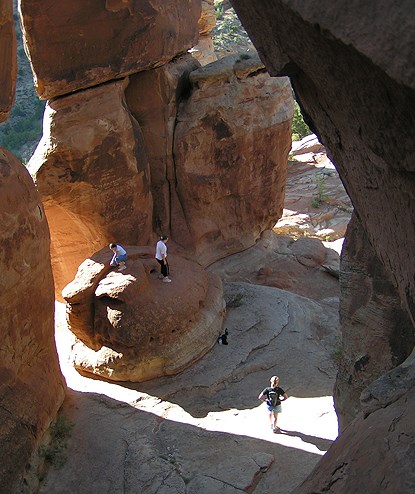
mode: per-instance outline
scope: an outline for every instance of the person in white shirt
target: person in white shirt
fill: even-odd
[[[110,250],[112,250],[114,254],[110,262],[110,266],[117,267],[118,265],[118,271],[122,271],[122,270],[126,269],[127,252],[126,251],[122,246],[114,243],[110,243],[109,246]]]
[[[161,273],[160,277],[162,278],[164,282],[168,283],[172,281],[169,277],[169,267],[167,259],[167,248],[166,244],[168,240],[168,236],[161,236],[159,240],[156,245],[156,252],[155,257],[157,261],[161,267]]]

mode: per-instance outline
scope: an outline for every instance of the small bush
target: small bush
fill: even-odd
[[[318,208],[323,204],[325,203],[328,197],[327,191],[326,188],[326,180],[325,176],[320,174],[316,176],[317,188],[317,190],[316,195],[315,193],[311,202],[311,206],[314,208]]]
[[[56,468],[60,468],[65,464],[67,457],[66,451],[67,449],[67,443],[74,425],[66,416],[59,415],[52,429],[50,443],[47,445],[43,445],[39,447],[38,452],[40,457],[44,458],[45,462]]]
[[[292,140],[295,141],[302,139],[308,135],[312,134],[312,133],[308,126],[304,121],[300,108],[297,102],[295,100],[294,105],[294,111],[292,127]]]
[[[243,299],[243,295],[244,294],[240,293],[236,295],[226,303],[226,307],[229,308],[235,308],[239,307],[243,304],[242,299]]]

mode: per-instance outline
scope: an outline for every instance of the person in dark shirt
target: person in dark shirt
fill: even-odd
[[[282,388],[278,386],[279,382],[279,376],[272,376],[270,380],[271,387],[267,387],[259,394],[258,399],[264,402],[265,400],[269,413],[269,417],[271,428],[275,434],[281,431],[277,426],[278,414],[282,412],[281,401],[285,401],[289,397],[286,393]]]

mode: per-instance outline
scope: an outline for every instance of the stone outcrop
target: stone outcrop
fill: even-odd
[[[14,102],[15,94],[15,88],[17,73],[17,59],[16,50],[17,44],[16,40],[13,16],[13,4],[12,0],[0,0],[0,89],[0,123],[7,119],[10,110]]]
[[[196,58],[201,65],[206,65],[217,60],[217,55],[216,55],[212,38],[211,33],[216,24],[216,16],[214,4],[214,0],[202,0],[202,9],[198,24],[199,30],[199,39],[197,44],[189,51],[195,59]]]
[[[341,269],[341,291],[342,295],[340,311],[343,337],[342,341],[340,366],[335,389],[335,400],[340,430],[344,430],[361,411],[360,395],[369,384],[386,372],[400,364],[408,357],[415,342],[413,327],[407,313],[402,309],[400,300],[390,275],[379,261],[365,233],[357,216],[354,214],[348,228],[342,254]]]
[[[20,0],[22,27],[35,77],[35,87],[41,99],[47,99],[96,85],[134,73],[164,64],[178,54],[184,52],[196,44],[198,39],[198,21],[201,9],[200,0],[181,0],[173,2],[162,0],[107,0],[103,2],[76,0],[59,4],[53,1],[41,5],[35,0]]]
[[[415,314],[415,264],[407,254],[415,251],[415,235],[413,225],[415,206],[413,177],[415,148],[415,116],[414,5],[410,0],[388,6],[387,16],[383,11],[374,12],[372,2],[348,3],[344,1],[278,1],[271,3],[264,1],[232,0],[233,5],[254,42],[271,75],[290,75],[293,87],[308,124],[319,136],[336,167],[355,208],[373,251],[397,289],[401,303],[414,328]],[[297,494],[329,490],[334,494],[356,490],[360,492],[408,492],[414,489],[412,464],[400,460],[414,449],[415,438],[406,432],[402,442],[403,432],[414,430],[412,409],[413,389],[408,386],[399,399],[367,414],[364,420],[361,414],[352,422],[306,482],[296,490]],[[412,351],[413,341],[410,337],[405,350],[408,354]],[[406,363],[410,370],[415,364],[411,356]],[[394,316],[397,325],[401,312]],[[392,307],[396,306],[396,299],[392,299]],[[386,389],[394,384],[386,382]],[[392,312],[385,310],[382,317]],[[359,356],[350,356],[355,362]]]
[[[93,252],[112,241],[135,244],[139,240],[145,244],[149,241],[152,229],[152,199],[150,191],[150,174],[141,131],[125,104],[124,90],[128,81],[122,80],[96,87],[48,102],[44,118],[44,135],[28,165],[43,199],[51,231],[51,244],[54,275],[58,298],[62,288],[72,280],[80,263]]]
[[[11,493],[20,486],[31,467],[30,457],[55,416],[64,398],[65,384],[59,369],[54,338],[54,293],[49,251],[49,232],[44,210],[32,180],[23,165],[9,152],[0,147],[0,234],[2,247],[0,257],[1,274],[0,289],[0,304],[2,308],[0,319],[1,334],[0,393],[0,481],[2,493]]]
[[[92,373],[117,381],[142,381],[179,372],[201,357],[214,345],[221,330],[224,313],[222,285],[219,276],[208,273],[195,263],[175,256],[169,261],[173,280],[171,284],[164,283],[158,278],[159,266],[154,257],[153,248],[128,247],[127,269],[121,272],[115,271],[107,265],[110,257],[108,249],[99,252],[80,266],[76,277],[62,292],[67,301],[69,326],[82,342],[74,345],[73,356],[75,367],[84,372]]]
[[[290,236],[277,235],[272,231],[265,231],[254,246],[210,265],[208,270],[216,273],[225,281],[249,282],[258,285],[263,285],[286,290],[311,299],[337,305],[340,293],[339,280],[339,254],[332,249],[326,248],[319,239],[302,237],[296,240]]]
[[[142,131],[151,171],[151,192],[154,200],[153,219],[153,228],[158,235],[164,234],[170,230],[172,208],[175,214],[183,214],[180,209],[175,188],[175,171],[173,153],[173,142],[179,102],[188,94],[190,88],[189,79],[189,73],[200,66],[198,62],[189,55],[177,58],[161,67],[152,70],[140,72],[130,77],[130,82],[126,90],[126,101],[129,109],[139,124]]]
[[[184,217],[172,213],[171,230],[173,238],[189,250],[193,250],[198,261],[204,265],[253,245],[263,231],[273,226],[282,213],[288,154],[291,146],[291,122],[293,111],[290,82],[287,78],[270,78],[256,55],[247,59],[236,56],[230,56],[194,71],[190,75],[192,90],[189,97],[180,104],[174,142],[176,189]]]

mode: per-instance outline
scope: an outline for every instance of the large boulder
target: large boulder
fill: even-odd
[[[44,203],[52,237],[51,249],[53,269],[58,299],[63,287],[73,278],[80,263],[104,244],[113,241],[124,243],[148,243],[152,229],[152,199],[150,191],[150,175],[141,132],[139,126],[126,107],[124,99],[124,90],[128,81],[122,80],[49,101],[45,111],[43,137],[28,165]]]
[[[30,459],[48,427],[55,417],[64,397],[65,384],[59,368],[54,338],[54,292],[49,250],[50,238],[45,214],[39,195],[27,170],[13,155],[0,147],[0,235],[2,248],[0,254],[1,279],[0,284],[0,304],[2,308],[0,319],[1,340],[0,347],[1,358],[0,369],[0,481],[2,493],[12,493],[21,485],[24,477],[31,467]]]
[[[68,307],[68,322],[71,329],[81,341],[74,346],[73,355],[74,364],[80,371],[99,375],[115,381],[145,381],[153,378],[177,373],[201,357],[214,345],[221,330],[224,313],[224,304],[222,284],[218,276],[207,272],[196,263],[174,256],[170,263],[173,283],[164,283],[159,278],[159,266],[154,257],[153,250],[147,247],[127,247],[128,256],[127,269],[121,272],[112,270],[108,265],[108,249],[99,252],[81,265],[75,278],[63,291]]]
[[[181,0],[177,1],[153,0],[107,0],[100,2],[92,0],[76,0],[69,2],[58,3],[51,0],[40,4],[35,0],[20,0],[21,22],[28,52],[35,76],[35,87],[41,99],[48,99],[115,79],[165,63],[180,53],[184,52],[197,43],[198,37],[198,21],[201,9],[200,0]]]
[[[6,120],[14,102],[15,94],[15,89],[17,73],[17,61],[16,50],[17,44],[16,40],[13,16],[13,0],[0,0],[0,88],[0,122]]]
[[[264,230],[271,228],[282,214],[287,167],[287,159],[291,144],[291,123],[293,112],[292,90],[288,78],[271,78],[256,55],[247,57],[229,56],[190,73],[192,88],[188,98],[183,100],[179,109],[174,141],[176,190],[184,216],[172,215],[171,232],[176,241],[194,253],[198,261],[204,265],[253,245]]]

